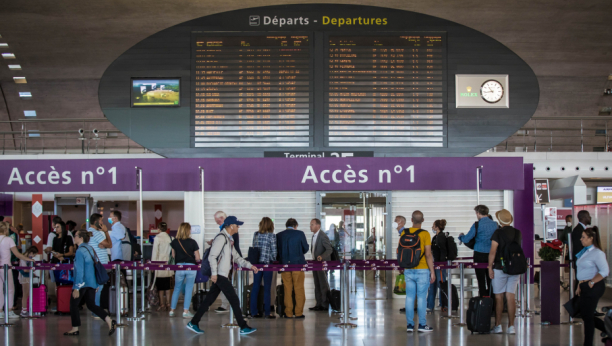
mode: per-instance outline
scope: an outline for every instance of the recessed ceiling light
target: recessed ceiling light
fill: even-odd
[[[38,130],[30,130],[28,133],[29,137],[40,137],[40,133],[38,133]]]
[[[15,55],[12,53],[2,53],[2,57],[5,59],[16,59]]]
[[[22,98],[31,98],[32,96],[31,92],[19,92],[19,96]]]
[[[27,82],[26,77],[13,77],[13,78],[15,82],[15,83],[20,84],[27,84]]]
[[[12,70],[20,70],[22,69],[20,65],[8,65],[9,69]]]
[[[25,110],[24,112],[24,116],[29,117],[36,117],[37,115],[35,110]]]
[[[8,44],[6,43],[0,43],[0,47],[8,47]]]

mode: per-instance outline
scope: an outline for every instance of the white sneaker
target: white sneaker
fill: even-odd
[[[499,334],[503,333],[503,330],[501,325],[498,325],[494,327],[490,332],[492,334]]]
[[[8,318],[11,319],[19,319],[20,317],[20,316],[16,314],[12,311],[10,311],[8,315]]]
[[[183,312],[182,316],[184,317],[182,318],[188,319],[186,318],[190,318],[190,319],[194,317],[194,314],[193,314],[189,312]]]
[[[513,326],[509,326],[507,330],[507,334],[516,334],[515,327]]]
[[[170,318],[171,317],[175,316],[175,312],[174,311],[170,311],[169,314]]]

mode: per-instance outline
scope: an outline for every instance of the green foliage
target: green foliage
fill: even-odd
[[[552,248],[547,246],[544,246],[546,247],[542,247],[538,252],[538,256],[539,255],[542,261],[557,261],[561,254],[561,251]]]

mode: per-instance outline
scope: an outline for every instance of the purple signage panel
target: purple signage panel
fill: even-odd
[[[143,168],[143,191],[199,191],[199,166],[205,170],[205,191],[257,191],[338,190],[476,190],[477,178],[476,168],[482,166],[482,189],[495,190],[520,190],[524,188],[523,158],[371,158],[363,157],[358,158],[315,158],[311,159],[259,158],[181,159],[138,159],[12,160],[2,161],[0,172],[1,191],[11,192],[47,192],[134,191],[138,189],[136,183],[136,167]]]

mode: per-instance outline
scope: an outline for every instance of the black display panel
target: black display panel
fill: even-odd
[[[225,147],[307,147],[311,146],[312,130],[311,126],[312,110],[312,70],[311,41],[309,35],[292,34],[220,35],[216,32],[214,36],[194,35],[194,59],[192,73],[192,134],[194,138],[193,146],[202,148]]]
[[[365,142],[370,147],[446,147],[445,136],[446,102],[446,65],[445,36],[441,33],[402,33],[371,36],[328,36],[326,48],[325,113],[327,129],[327,145],[331,147],[363,147]]]

